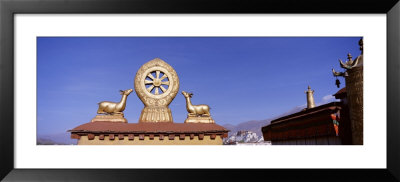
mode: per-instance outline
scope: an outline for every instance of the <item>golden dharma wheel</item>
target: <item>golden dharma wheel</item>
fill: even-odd
[[[176,96],[179,90],[179,80],[176,71],[168,64],[164,61],[158,58],[156,58],[148,62],[141,66],[136,74],[134,83],[134,87],[136,92],[138,96],[145,106],[142,112],[140,117],[139,122],[173,122],[171,112],[168,106]]]
[[[169,83],[169,78],[172,78],[171,73],[164,68],[162,67],[153,67],[144,72],[144,75],[147,75],[145,79],[141,79],[141,86],[143,90],[144,88],[142,87],[147,87],[145,88],[147,92],[145,92],[148,96],[156,98],[161,98],[167,95],[171,92],[173,85],[174,87],[173,82]]]

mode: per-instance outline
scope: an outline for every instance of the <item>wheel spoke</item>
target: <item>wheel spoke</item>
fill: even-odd
[[[152,79],[153,81],[155,79],[151,73],[150,73],[146,76]]]
[[[155,95],[158,95],[159,94],[159,90],[158,87],[155,87]]]
[[[161,81],[166,78],[167,78],[167,75],[165,73],[160,79]]]
[[[157,70],[148,74],[147,76],[149,79],[145,78],[144,83],[147,87],[148,84],[150,86],[146,88],[147,91],[155,95],[159,95],[164,93],[168,90],[165,85],[169,86],[170,83],[169,80],[168,76],[163,72],[159,70]],[[168,79],[167,80],[163,82],[164,79]],[[155,91],[154,92],[154,93],[151,92]],[[162,77],[161,75],[162,73]]]
[[[148,90],[146,91],[151,92],[153,90],[154,86],[155,85],[152,85],[146,89]]]
[[[160,75],[160,71],[156,71],[156,78],[158,79]]]
[[[163,92],[164,94],[166,91],[166,89],[161,85],[160,84],[160,88]]]

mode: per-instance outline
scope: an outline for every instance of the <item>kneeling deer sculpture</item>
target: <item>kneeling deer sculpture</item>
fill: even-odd
[[[105,101],[98,103],[99,107],[97,111],[98,114],[123,114],[121,113],[125,110],[127,97],[133,90],[134,89],[129,89],[124,91],[120,90],[120,94],[122,95],[121,101],[119,103],[113,102]]]
[[[209,117],[210,115],[210,107],[207,105],[201,104],[203,105],[192,105],[190,98],[192,97],[193,93],[188,93],[184,91],[182,91],[182,93],[184,96],[186,100],[186,107],[188,112],[188,116],[205,116]]]

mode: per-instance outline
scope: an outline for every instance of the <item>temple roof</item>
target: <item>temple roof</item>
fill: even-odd
[[[335,96],[336,99],[340,99],[346,97],[346,92],[347,94],[346,90],[346,87],[345,87],[341,89],[332,96]]]
[[[211,133],[222,132],[224,133],[230,131],[219,125],[215,124],[201,123],[126,123],[104,122],[91,122],[89,123],[83,124],[67,132],[92,133],[134,133],[138,134],[138,133],[142,134],[157,133]]]
[[[293,120],[298,118],[307,117],[308,117],[317,113],[323,112],[327,111],[340,109],[340,102],[332,102],[327,104],[321,105],[317,107],[312,108],[303,110],[299,112],[292,114],[279,118],[272,120],[270,125],[287,121]]]
[[[319,136],[336,136],[336,135],[333,123],[332,124],[331,114],[336,112],[341,109],[341,102],[332,102],[330,103],[309,109],[308,109],[289,115],[273,120],[269,125],[262,127],[263,137],[264,135],[264,140],[278,141],[279,140],[286,140],[303,138],[307,138]]]

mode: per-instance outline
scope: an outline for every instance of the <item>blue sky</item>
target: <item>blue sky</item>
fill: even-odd
[[[360,54],[358,43],[360,37],[37,37],[37,130],[39,135],[62,133],[79,125],[89,122],[96,114],[99,101],[113,101],[117,102],[122,98],[118,90],[134,89],[134,77],[141,65],[155,58],[161,58],[173,67],[177,72],[180,82],[180,91],[170,105],[175,123],[183,123],[187,114],[185,101],[181,91],[187,91],[195,93],[192,99],[192,104],[208,104],[211,108],[211,114],[217,124],[236,124],[251,120],[260,120],[275,117],[295,107],[306,103],[306,96],[304,92],[309,84],[315,92],[314,96],[317,103],[322,103],[329,99],[331,95],[340,90],[334,85],[335,79],[332,75],[331,69],[343,71],[339,66],[338,59],[346,60],[347,53],[351,53],[354,58]],[[135,92],[131,92],[127,100],[127,105],[124,113],[129,123],[137,123],[143,106]],[[342,88],[345,81],[341,78]]]

